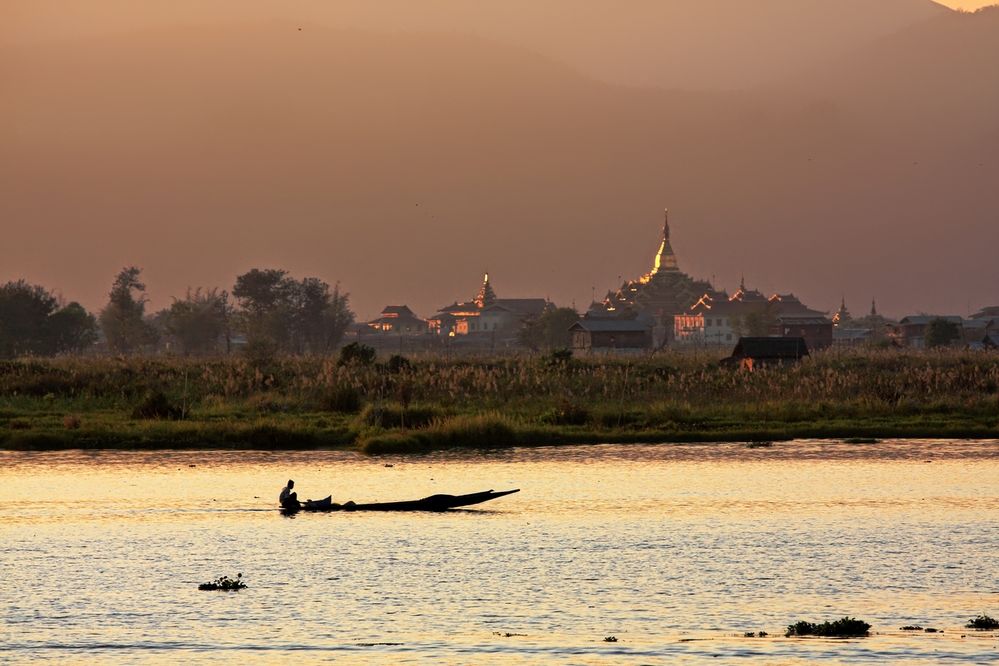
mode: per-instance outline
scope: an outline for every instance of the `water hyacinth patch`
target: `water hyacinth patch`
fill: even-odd
[[[999,620],[996,619],[985,614],[981,614],[968,622],[965,626],[967,628],[982,631],[999,629]]]
[[[207,583],[203,583],[199,585],[198,589],[202,591],[236,591],[248,587],[241,579],[243,573],[237,573],[237,577],[233,579],[227,576],[223,576],[213,581]]]
[[[863,621],[848,617],[844,617],[833,622],[813,623],[805,621],[801,621],[788,625],[785,637],[800,636],[843,637],[858,637],[867,636],[871,625]]]

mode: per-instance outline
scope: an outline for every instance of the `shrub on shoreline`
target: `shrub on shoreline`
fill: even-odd
[[[137,405],[132,409],[132,419],[169,419],[174,420],[183,418],[184,414],[184,410],[180,407],[172,403],[169,399],[162,391],[156,390],[150,390],[143,397]]]
[[[469,416],[463,415],[436,421],[426,428],[402,433],[393,433],[369,436],[361,441],[360,448],[364,453],[373,454],[418,452],[461,447],[486,449],[507,447],[516,445],[518,441],[516,426],[507,418],[495,413]]]

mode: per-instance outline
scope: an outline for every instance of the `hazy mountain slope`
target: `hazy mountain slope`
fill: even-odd
[[[947,127],[947,131],[933,134],[949,142],[955,132],[967,131],[974,139],[983,127],[999,127],[995,111],[999,106],[999,6],[971,14],[951,13],[906,29],[836,61],[800,74],[790,82],[790,86],[815,96],[839,100],[843,107],[871,122],[879,118],[894,118],[888,130],[904,143],[915,133],[926,133],[932,128]]]
[[[646,270],[655,249],[662,206],[673,209],[674,239],[683,268],[732,287],[741,273],[762,289],[794,289],[815,306],[832,307],[844,291],[855,303],[875,294],[888,310],[942,309],[994,300],[999,171],[994,121],[966,127],[935,125],[912,135],[903,152],[889,130],[898,120],[855,111],[884,104],[875,85],[865,101],[797,92],[692,94],[620,88],[593,82],[556,63],[513,49],[457,36],[378,35],[271,24],[213,29],[173,29],[37,48],[9,46],[0,56],[5,125],[0,136],[0,179],[10,190],[0,201],[6,243],[0,244],[0,279],[25,275],[97,304],[115,270],[129,261],[145,266],[152,294],[161,304],[191,285],[230,285],[235,274],[252,266],[275,265],[344,282],[364,315],[389,302],[406,302],[424,314],[453,298],[470,296],[482,270],[490,269],[500,295],[546,295],[568,304]],[[995,76],[986,71],[964,94],[970,96]],[[963,153],[953,148],[978,138],[979,153]]]
[[[906,27],[950,11],[929,0],[627,0],[420,0],[290,0],[278,3],[270,0],[97,0],[69,4],[60,0],[6,0],[4,7],[11,19],[0,23],[0,42],[6,25],[8,39],[22,41],[92,34],[107,34],[164,25],[226,24],[275,18],[307,25],[378,31],[452,32],[475,35],[531,50],[563,61],[592,76],[616,83],[699,89],[746,87],[773,80],[833,59]]]

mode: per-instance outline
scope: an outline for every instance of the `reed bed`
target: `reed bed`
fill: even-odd
[[[910,436],[999,437],[999,354],[963,351],[833,350],[814,354],[797,365],[767,367],[751,372],[719,366],[719,357],[701,353],[668,352],[641,358],[574,359],[566,363],[541,356],[472,359],[414,358],[408,363],[339,363],[335,357],[283,357],[260,361],[235,356],[220,358],[84,358],[26,359],[0,362],[0,447],[128,445],[129,438],[150,445],[192,445],[201,436],[205,445],[300,446],[353,446],[367,450],[422,450],[445,447],[600,441],[704,441],[715,439],[773,440],[804,436],[861,437]]]

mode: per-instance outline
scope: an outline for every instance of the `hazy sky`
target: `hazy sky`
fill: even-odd
[[[682,270],[732,289],[742,277],[765,292],[793,291],[814,308],[834,310],[843,294],[854,311],[865,312],[873,296],[889,315],[926,311],[959,314],[999,302],[999,272],[992,248],[999,246],[999,73],[999,14],[959,17],[926,0],[633,0],[624,14],[616,0],[425,1],[353,0],[173,0],[169,2],[1,0],[0,16],[0,109],[10,121],[0,125],[0,223],[0,281],[24,277],[99,308],[115,272],[128,263],[142,266],[155,308],[197,286],[230,288],[236,275],[253,267],[281,267],[342,284],[365,319],[387,304],[409,304],[420,314],[474,294],[486,269],[501,297],[545,297],[578,307],[650,269],[665,206],[670,207]],[[371,33],[389,19],[392,27],[409,33]]]

